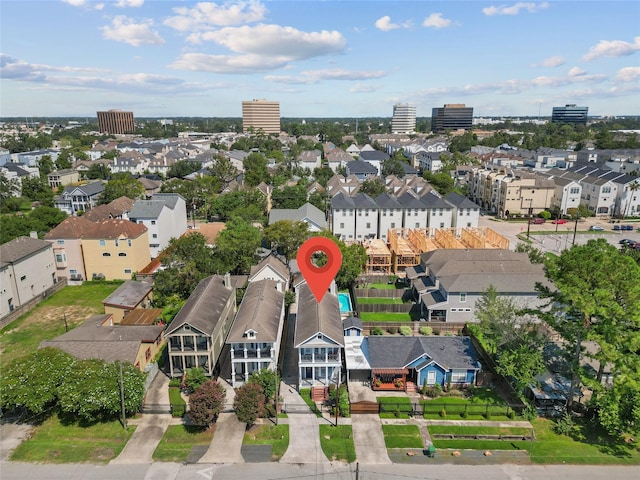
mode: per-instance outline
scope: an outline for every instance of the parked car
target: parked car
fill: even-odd
[[[562,219],[557,219],[552,221],[551,223],[554,224],[566,224],[568,222],[567,219],[564,219],[560,218]]]
[[[597,225],[593,225],[588,229],[591,231],[604,231],[604,228],[601,226]]]
[[[540,217],[537,217],[530,220],[530,223],[535,224],[543,224],[545,223],[545,219]]]
[[[621,231],[622,229],[620,225],[614,225],[613,230],[616,231]]]
[[[631,247],[635,246],[636,242],[635,240],[627,239],[623,239],[619,241],[619,244],[626,246],[631,246]]]
[[[631,225],[622,225],[621,228],[623,230],[629,231],[633,231],[633,226]]]

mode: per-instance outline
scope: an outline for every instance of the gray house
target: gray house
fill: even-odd
[[[170,370],[170,375],[174,377],[183,375],[188,368],[202,367],[208,376],[215,375],[216,365],[233,321],[235,310],[235,289],[232,285],[230,275],[221,276],[215,275],[203,279],[198,285],[180,311],[169,325],[165,333],[165,337],[168,341],[168,350]]]

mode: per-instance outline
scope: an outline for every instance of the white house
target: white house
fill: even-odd
[[[387,241],[388,230],[391,229],[401,228],[403,225],[403,207],[395,197],[385,192],[376,197],[375,201],[378,206],[378,238]]]
[[[290,276],[288,266],[274,256],[270,254],[257,265],[251,267],[250,274],[248,278],[248,282],[257,282],[257,281],[269,279],[274,281],[280,285],[282,291],[288,291]]]
[[[444,197],[443,200],[452,206],[452,220],[451,227],[468,228],[477,228],[479,224],[480,212],[480,207],[469,199],[455,192],[451,192]]]
[[[331,202],[332,214],[332,228],[333,234],[343,241],[354,240],[356,231],[355,216],[356,207],[353,199],[344,193],[340,192],[332,198]]]
[[[352,198],[355,208],[356,213],[355,220],[355,239],[359,241],[369,238],[377,238],[378,234],[378,206],[374,200],[371,197],[364,193],[359,193]]]

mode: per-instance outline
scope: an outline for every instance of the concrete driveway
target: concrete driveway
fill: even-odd
[[[382,430],[381,420],[378,415],[368,414],[352,414],[351,421],[356,457],[358,462],[365,465],[370,464],[391,464],[387,451]]]
[[[119,455],[109,463],[111,464],[129,464],[152,463],[152,456],[172,419],[171,414],[144,414],[141,419],[137,421],[137,426],[135,431]]]
[[[0,421],[0,461],[4,461],[8,459],[12,451],[22,443],[26,439],[30,436],[35,427],[29,424],[23,423],[14,423],[12,419],[2,418]]]
[[[296,405],[295,412],[288,413],[289,435],[289,445],[287,450],[280,460],[281,463],[303,464],[308,463],[329,463],[321,448],[319,434],[319,419],[306,405],[302,398],[293,386],[288,385],[281,383],[280,390],[280,394],[283,398],[285,405]]]

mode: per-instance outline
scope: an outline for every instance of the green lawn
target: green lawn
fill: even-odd
[[[38,346],[42,340],[49,340],[65,333],[65,316],[70,329],[82,323],[91,315],[103,312],[102,301],[112,293],[122,282],[86,282],[81,286],[67,286],[42,302],[34,309],[20,317],[0,331],[0,368],[5,367],[13,360],[27,355],[37,350]]]
[[[471,435],[529,435],[531,432],[529,428],[507,427],[468,426],[443,425],[430,425],[428,429],[431,434],[448,434]]]
[[[386,448],[424,448],[423,441],[418,426],[414,425],[382,425]]]
[[[361,312],[360,316],[362,321],[381,322],[405,322],[409,323],[413,321],[408,313],[373,313]]]
[[[214,435],[215,426],[205,430],[193,426],[181,425],[169,425],[162,439],[153,454],[153,460],[161,462],[185,462],[189,455],[193,446],[198,445],[209,445]]]
[[[10,459],[14,461],[49,463],[106,463],[116,457],[121,451],[132,434],[135,428],[131,426],[125,431],[120,422],[114,421],[83,427],[73,424],[63,424],[56,416],[52,416],[36,428],[32,437],[22,442],[13,452]]]
[[[402,298],[396,298],[374,297],[359,297],[357,301],[359,305],[370,304],[403,304]]]
[[[394,283],[389,284],[387,283],[371,283],[366,285],[366,288],[371,289],[395,290],[396,288]]]
[[[338,460],[345,461],[349,463],[353,462],[356,458],[354,445],[352,435],[352,429],[351,425],[341,425],[337,426],[327,425],[320,425],[320,439],[321,447],[326,457],[331,461]]]
[[[377,402],[381,405],[380,414],[380,418],[397,418],[406,419],[410,418],[410,412],[412,412],[413,408],[411,401],[408,397],[385,397],[381,396],[377,398]]]
[[[250,431],[245,433],[243,441],[244,444],[268,444],[272,445],[272,460],[277,461],[283,456],[287,449],[289,444],[289,425],[269,425],[265,424],[254,428]]]
[[[307,388],[301,388],[299,392],[301,396],[305,402],[310,408],[312,412],[316,414],[317,417],[322,417],[322,414],[315,404],[312,400],[310,396],[311,389]]]
[[[508,419],[507,414],[510,410],[502,398],[490,388],[476,388],[470,392],[470,396],[441,396],[433,399],[421,401],[423,408],[425,418],[437,419],[442,417],[443,408],[446,412],[446,418],[466,418],[470,420],[489,419],[493,420],[498,419]]]

